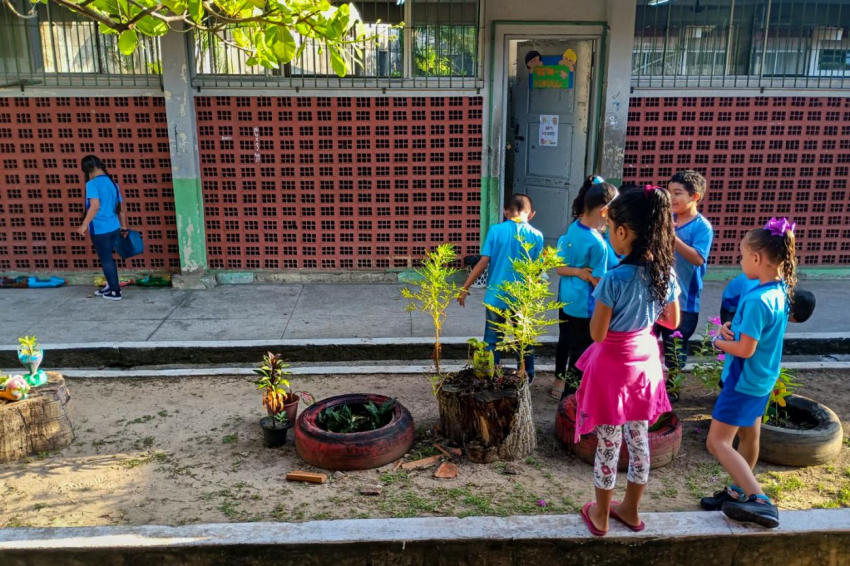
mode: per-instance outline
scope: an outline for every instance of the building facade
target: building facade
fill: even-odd
[[[502,202],[513,192],[528,192],[539,210],[536,222],[552,242],[566,227],[569,205],[585,175],[596,172],[615,182],[662,183],[678,168],[701,170],[711,187],[703,209],[718,231],[711,263],[734,265],[741,233],[772,215],[787,215],[797,222],[802,266],[850,264],[847,185],[850,147],[850,0],[819,2],[768,0],[590,0],[509,2],[505,0],[374,0],[357,5],[373,36],[360,65],[346,78],[335,77],[319,45],[307,44],[298,60],[274,72],[247,66],[245,56],[209,36],[173,33],[149,42],[132,58],[119,57],[113,38],[58,7],[41,6],[38,20],[18,20],[4,6],[0,12],[0,184],[0,273],[94,274],[100,267],[88,241],[74,233],[83,211],[83,181],[78,162],[88,152],[102,157],[124,192],[130,226],[144,233],[147,252],[122,264],[133,272],[169,271],[192,281],[214,272],[281,281],[293,274],[320,272],[330,279],[361,271],[386,281],[415,266],[425,250],[444,241],[455,244],[460,255],[476,254],[487,227],[501,219]]]

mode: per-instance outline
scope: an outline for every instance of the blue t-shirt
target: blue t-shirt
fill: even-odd
[[[742,273],[727,284],[722,294],[721,303],[721,310],[733,313],[737,311],[741,299],[751,290],[759,286],[759,281],[756,279],[749,279]]]
[[[116,184],[106,175],[100,175],[86,182],[86,211],[90,206],[90,199],[99,199],[99,208],[90,225],[91,234],[106,234],[120,229],[120,220],[115,210],[117,202],[123,202],[120,192]]]
[[[617,254],[610,242],[610,229],[606,230],[603,237],[606,244],[608,250],[607,259],[607,271],[612,269],[619,264],[624,257]]]
[[[593,294],[596,301],[613,309],[609,330],[617,332],[630,332],[653,326],[663,312],[663,307],[650,298],[650,281],[644,267],[632,264],[620,264],[602,277]],[[681,293],[675,275],[672,270],[665,305],[674,302]]]
[[[694,248],[705,261],[699,268],[685,259],[676,251],[675,255],[675,268],[677,277],[682,290],[681,303],[681,311],[691,313],[698,313],[700,309],[700,298],[703,287],[703,278],[706,272],[709,254],[713,238],[713,230],[711,224],[699,213],[696,218],[684,225],[676,228],[676,235],[687,245]]]
[[[519,236],[526,242],[534,245],[530,253],[532,259],[537,259],[544,246],[544,239],[543,234],[526,222],[516,222],[508,220],[490,227],[480,254],[490,258],[488,273],[487,288],[483,303],[499,308],[504,308],[508,305],[498,297],[501,293],[498,288],[503,281],[515,281],[519,278],[513,268],[512,260],[525,257],[525,253],[517,236]]]
[[[575,220],[568,228],[566,233],[558,241],[558,254],[568,267],[579,268],[591,268],[593,277],[601,277],[607,272],[607,247],[599,232],[582,224],[579,220]],[[562,276],[560,279],[558,300],[567,304],[563,309],[566,314],[579,318],[591,318],[595,302],[592,295],[593,288],[589,283],[577,277],[570,277]]]
[[[788,307],[784,282],[775,281],[759,285],[742,297],[731,326],[736,340],[740,340],[742,333],[758,341],[754,354],[749,358],[745,359],[735,389],[739,393],[760,397],[769,394],[774,387],[780,371],[784,335],[788,320]],[[735,357],[726,354],[721,380],[726,381]]]

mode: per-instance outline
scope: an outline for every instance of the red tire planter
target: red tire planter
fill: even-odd
[[[582,461],[593,465],[598,442],[596,434],[584,434],[578,443],[574,443],[576,409],[577,405],[575,395],[570,395],[559,403],[555,425],[555,434],[557,441],[572,452]],[[651,469],[659,468],[670,464],[678,454],[681,446],[682,434],[682,424],[674,413],[670,413],[670,419],[656,431],[650,431],[649,435],[650,453],[650,465]],[[622,443],[618,467],[618,471],[626,471],[628,467],[629,457],[626,441]]]
[[[376,468],[398,460],[410,450],[413,444],[415,432],[412,415],[401,403],[396,402],[392,419],[387,425],[377,430],[346,434],[328,432],[319,426],[316,421],[320,413],[327,408],[343,405],[364,404],[370,401],[379,406],[389,398],[375,394],[346,394],[325,399],[317,402],[302,412],[296,423],[295,430],[295,444],[298,455],[311,465],[328,470],[359,470]]]

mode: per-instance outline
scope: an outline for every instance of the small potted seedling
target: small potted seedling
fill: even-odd
[[[495,373],[494,351],[487,350],[488,343],[472,338],[467,341],[470,347],[470,360],[476,378],[484,380],[493,380]]]
[[[264,437],[264,444],[268,447],[279,446],[285,443],[287,432],[295,423],[300,397],[291,391],[290,383],[284,376],[291,374],[286,370],[287,366],[279,354],[268,353],[264,358],[260,367],[253,371],[260,377],[253,382],[263,394],[263,406],[267,409],[268,416],[261,419],[260,423],[263,429]]]
[[[19,338],[18,359],[28,371],[24,377],[29,384],[33,387],[37,387],[43,385],[47,382],[47,376],[44,371],[39,369],[39,367],[43,359],[43,351],[39,344],[35,336],[27,336]]]

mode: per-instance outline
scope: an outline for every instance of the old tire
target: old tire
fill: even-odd
[[[558,407],[555,426],[555,435],[558,442],[572,452],[582,461],[593,465],[598,442],[596,434],[584,434],[578,443],[574,443],[576,407],[576,400],[575,395],[570,395],[561,401]],[[671,463],[678,454],[681,446],[682,436],[682,425],[675,413],[670,413],[670,419],[658,429],[649,433],[650,455],[650,465],[651,469],[661,468]],[[629,458],[627,445],[625,440],[622,444],[618,466],[618,471],[627,471]]]
[[[786,466],[799,467],[821,465],[835,458],[841,450],[843,441],[843,431],[839,419],[831,409],[811,399],[796,395],[791,395],[786,398],[786,409],[793,418],[794,413],[804,413],[807,418],[817,423],[814,428],[806,430],[794,430],[765,425],[761,429],[759,461]]]
[[[346,394],[319,401],[302,412],[301,416],[297,419],[295,429],[295,444],[298,455],[311,465],[328,470],[354,470],[373,469],[398,460],[408,452],[413,445],[415,432],[412,415],[401,403],[396,402],[392,419],[387,425],[378,430],[346,434],[328,432],[319,426],[316,421],[319,415],[324,409],[341,405],[364,404],[370,401],[380,406],[388,397],[375,394]]]

